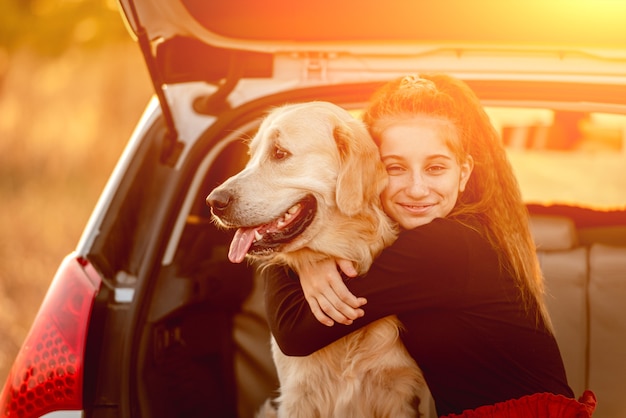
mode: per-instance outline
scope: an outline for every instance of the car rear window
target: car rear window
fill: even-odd
[[[544,205],[559,204],[592,208],[602,210],[622,209],[626,207],[626,115],[595,112],[568,111],[543,108],[486,107],[494,125],[499,131],[505,144],[522,190],[523,197],[527,203]]]

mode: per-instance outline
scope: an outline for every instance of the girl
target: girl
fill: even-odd
[[[410,75],[390,82],[375,93],[364,116],[387,170],[389,181],[381,199],[385,211],[401,228],[398,240],[377,258],[367,275],[344,282],[335,264],[348,276],[355,276],[348,260],[328,260],[299,273],[299,282],[292,273],[276,269],[269,272],[266,282],[266,307],[271,331],[286,355],[307,355],[360,327],[384,316],[396,314],[405,327],[400,336],[409,352],[420,366],[434,399],[438,414],[445,417],[539,416],[538,411],[548,412],[551,417],[589,417],[595,406],[595,397],[587,391],[579,403],[568,385],[561,357],[543,300],[543,281],[528,224],[528,215],[512,170],[497,134],[474,93],[461,81],[445,75],[423,76]],[[347,326],[323,326],[333,324],[333,319]]]

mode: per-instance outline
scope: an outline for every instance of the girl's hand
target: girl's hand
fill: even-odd
[[[310,266],[299,272],[300,281],[306,299],[310,306],[312,312],[318,321],[327,326],[332,326],[335,321],[342,324],[349,325],[356,319],[364,315],[364,311],[360,307],[367,302],[364,298],[358,298],[351,293],[346,286],[338,270],[337,265],[348,277],[354,277],[358,274],[349,260],[337,260],[327,259]]]

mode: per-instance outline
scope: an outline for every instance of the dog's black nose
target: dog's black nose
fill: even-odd
[[[206,204],[212,208],[212,212],[217,216],[223,214],[233,200],[232,195],[228,192],[216,189],[209,194],[206,199]]]

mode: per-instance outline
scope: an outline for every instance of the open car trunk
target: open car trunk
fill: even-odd
[[[274,396],[278,383],[269,350],[270,335],[263,315],[262,286],[251,266],[230,264],[226,256],[231,235],[214,227],[204,200],[209,191],[243,167],[247,160],[245,140],[253,135],[263,114],[276,105],[311,100],[329,100],[350,109],[361,109],[377,86],[392,77],[409,72],[447,72],[463,78],[487,105],[541,107],[570,112],[582,109],[625,114],[626,6],[616,1],[530,1],[516,4],[492,0],[481,3],[448,0],[434,2],[393,0],[389,2],[285,1],[120,0],[124,14],[144,54],[160,105],[151,105],[114,179],[117,190],[91,234],[79,247],[112,284],[99,294],[89,341],[91,363],[86,369],[86,381],[95,383],[85,393],[88,415],[96,417],[251,417],[265,399]],[[601,232],[594,231],[575,254],[585,260]],[[610,243],[624,246],[622,211]],[[583,386],[587,378],[575,358],[576,374]],[[576,328],[587,332],[586,324]]]

